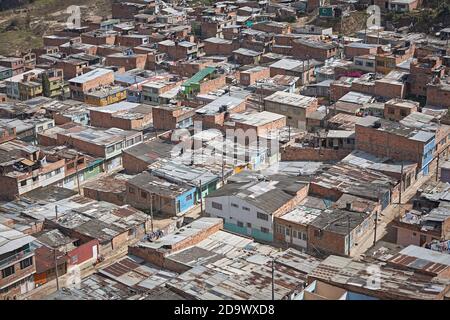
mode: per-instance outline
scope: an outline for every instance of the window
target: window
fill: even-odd
[[[129,147],[133,145],[134,141],[135,140],[131,139],[127,141],[126,142],[126,147]]]
[[[391,114],[395,114],[395,112],[394,108],[388,108],[388,113]]]
[[[219,210],[222,210],[222,204],[216,202],[212,202],[212,208]]]
[[[239,221],[237,221],[237,226],[239,227],[243,227],[244,226],[243,222]]]
[[[188,201],[192,200],[192,194],[189,194],[188,197],[187,195],[185,200]]]
[[[135,140],[136,143],[141,141],[142,137],[141,139],[141,136],[137,136],[136,135]]]
[[[285,231],[286,236],[289,236],[290,234],[290,229],[288,228],[286,228]]]
[[[296,238],[297,238],[297,231],[295,230],[293,230],[293,237]]]
[[[257,212],[257,218],[263,220],[268,221],[269,219],[268,220],[268,215],[264,213],[260,212]]]
[[[400,113],[402,117],[408,116],[407,115],[407,114],[405,110],[401,110]]]
[[[27,180],[24,180],[20,182],[21,187],[22,186],[26,186],[27,182]]]
[[[304,233],[302,235],[303,240],[307,241],[307,235],[308,234]]]
[[[245,211],[250,211],[250,208],[244,206],[241,208]]]
[[[71,259],[71,263],[74,264],[76,264],[78,261],[78,255],[74,255]]]
[[[130,187],[129,186],[129,190],[128,188],[130,194],[134,194],[135,192],[134,188]]]
[[[236,208],[240,208],[239,207],[237,204],[233,203],[231,203],[231,206]]]
[[[363,61],[359,60],[355,60],[355,65],[362,66],[363,65]]]
[[[252,227],[252,224],[251,223],[247,223],[247,227],[250,228]]]
[[[261,227],[261,232],[265,233],[269,233],[269,229],[264,227]]]
[[[61,172],[61,168],[59,168],[55,170],[55,174],[60,174]]]
[[[372,62],[366,62],[366,66],[369,67],[373,67],[374,65],[374,63]]]
[[[114,152],[114,146],[111,146],[106,148],[106,153],[110,153]]]
[[[121,141],[119,144],[118,142],[115,146],[116,151],[117,150],[121,150],[123,148],[123,144]]]
[[[13,265],[11,266],[10,266],[2,270],[2,278],[5,278],[15,273],[14,265]]]
[[[24,269],[32,265],[33,263],[32,257],[30,257],[21,261],[20,262],[20,268],[23,269]]]
[[[147,198],[147,192],[143,191],[141,191],[141,197],[145,199]]]

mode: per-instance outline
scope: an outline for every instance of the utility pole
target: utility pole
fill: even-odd
[[[224,185],[224,164],[225,166],[224,161],[224,154],[222,149],[222,158],[221,171],[221,175],[222,185]]]
[[[375,220],[374,235],[374,239],[373,246],[375,246],[377,239],[377,231],[378,215],[378,208],[375,213]]]
[[[351,236],[350,219],[350,215],[347,215],[347,226],[348,242],[348,250],[347,248],[348,252],[348,256],[350,257],[351,244]]]
[[[377,239],[377,232],[378,216],[378,208],[375,213],[375,217],[374,234],[374,239],[373,246],[375,246]],[[377,188],[377,199],[378,199],[377,203],[380,203],[380,195],[379,188]]]
[[[57,260],[56,249],[53,249],[54,257],[55,270],[56,280],[57,291],[59,291],[59,281]]]
[[[151,193],[150,196],[150,207],[151,223],[151,231],[154,232],[153,217],[153,193]]]
[[[404,163],[404,162],[402,160],[401,165],[400,181],[399,196],[399,204],[400,206],[402,202],[401,198],[402,196],[403,180]]]
[[[78,152],[75,160],[75,164],[76,176],[78,191],[78,194],[81,195],[80,184],[79,178],[78,165]]]
[[[436,179],[434,180],[438,181],[439,179],[439,165],[440,155],[438,152],[437,157],[436,172]]]
[[[199,183],[200,189],[200,202],[201,214],[203,214],[203,200],[202,189],[202,185],[201,178]]]
[[[273,257],[271,266],[272,268],[272,289],[271,287],[272,295],[272,300],[275,300],[274,285],[274,276],[275,270],[274,266],[275,262],[275,257],[274,259]]]

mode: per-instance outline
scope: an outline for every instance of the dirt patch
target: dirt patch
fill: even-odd
[[[12,55],[17,53],[17,51],[24,52],[42,46],[42,36],[51,34],[56,30],[61,29],[62,24],[66,21],[69,15],[66,11],[69,6],[74,5],[81,6],[82,20],[94,15],[104,17],[108,17],[111,11],[111,0],[36,0],[35,2],[22,8],[3,12],[0,15],[0,55]]]

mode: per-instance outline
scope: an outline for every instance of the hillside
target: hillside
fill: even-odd
[[[14,54],[18,51],[23,51],[42,46],[42,36],[50,33],[54,30],[64,25],[69,15],[66,11],[69,6],[74,5],[80,5],[82,13],[82,18],[95,15],[105,17],[109,15],[111,11],[111,0],[35,0],[28,4],[18,8],[0,12],[0,55],[5,55]]]

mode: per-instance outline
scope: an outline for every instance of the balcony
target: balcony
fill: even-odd
[[[28,248],[8,257],[1,260],[0,261],[0,269],[2,269],[7,266],[18,262],[24,259],[33,255],[34,255],[34,251],[36,248],[36,246],[30,244]]]

